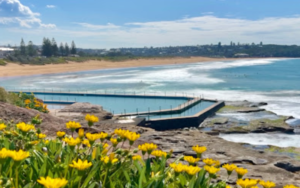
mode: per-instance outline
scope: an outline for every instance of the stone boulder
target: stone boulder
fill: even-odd
[[[99,105],[96,105],[88,103],[74,103],[74,104],[67,106],[59,111],[61,113],[78,113],[91,114],[95,115],[100,119],[104,120],[106,119],[110,119],[113,117],[112,113],[106,112],[108,111],[103,110],[103,107]]]

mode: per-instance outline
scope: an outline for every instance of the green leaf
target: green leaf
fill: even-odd
[[[91,183],[88,187],[89,188],[94,188],[98,185],[100,185],[96,182]]]
[[[147,180],[148,180],[151,174],[151,164],[150,159],[149,157],[146,161],[146,171],[145,176]]]
[[[93,166],[88,175],[84,180],[83,185],[82,183],[82,187],[86,187],[90,181],[98,171],[99,167],[99,162],[98,162],[94,164],[93,165]]]
[[[145,176],[146,168],[144,167],[140,173],[139,182],[139,188],[143,188],[143,181],[145,181]]]

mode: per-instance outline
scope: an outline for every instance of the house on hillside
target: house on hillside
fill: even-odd
[[[10,48],[2,47],[0,47],[0,59],[2,59],[6,57],[8,55],[14,52],[14,49]]]
[[[249,54],[243,53],[238,53],[233,56],[239,58],[244,57],[249,57]]]

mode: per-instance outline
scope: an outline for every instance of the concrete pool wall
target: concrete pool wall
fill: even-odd
[[[219,101],[209,100],[209,101],[213,102],[217,102],[215,104],[199,112],[193,116],[179,117],[160,119],[158,119],[148,120],[145,125],[147,127],[162,131],[165,130],[178,129],[188,127],[197,127],[208,117],[214,114],[214,113],[225,105],[224,101]]]
[[[145,122],[146,123],[139,126],[144,126],[152,128],[158,130],[165,130],[182,128],[187,127],[198,127],[208,116],[212,115],[219,109],[226,104],[222,101],[212,100],[195,97],[179,96],[164,96],[142,95],[132,95],[114,94],[80,93],[56,92],[47,92],[35,91],[31,92],[25,91],[21,91],[24,93],[28,93],[48,95],[53,95],[57,94],[62,95],[85,96],[102,97],[133,98],[140,98],[151,99],[155,98],[160,99],[183,99],[187,101],[176,107],[167,109],[162,109],[151,111],[147,111],[134,113],[122,114],[118,114],[116,115],[127,117],[125,116],[150,115],[157,115],[152,117],[156,118],[158,115],[162,115],[163,118],[152,119],[148,118]],[[179,117],[178,114],[186,111],[200,104],[201,106],[201,102],[212,102],[209,104],[203,109],[203,105],[195,114],[184,115]],[[64,105],[73,104],[75,101],[45,101],[45,103],[50,104],[60,104]],[[169,114],[174,114],[176,117],[168,117]]]

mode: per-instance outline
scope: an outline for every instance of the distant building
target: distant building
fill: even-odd
[[[14,49],[10,48],[0,47],[0,59],[4,58],[11,53],[14,52]]]
[[[239,54],[235,54],[234,57],[249,57],[249,54],[243,53],[237,53]]]
[[[75,54],[70,54],[69,57],[81,57],[79,55]]]

